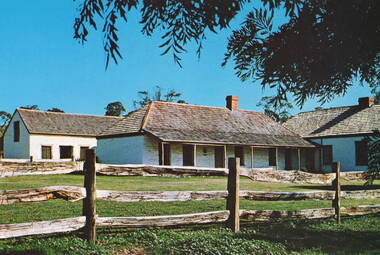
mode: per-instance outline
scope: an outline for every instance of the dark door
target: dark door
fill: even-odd
[[[163,147],[163,151],[164,165],[171,165],[171,149],[170,144],[164,144]]]
[[[292,150],[290,149],[286,149],[285,152],[285,170],[292,170],[292,159],[291,154],[292,156]]]
[[[194,166],[194,145],[188,144],[184,144],[183,147],[183,166]]]
[[[224,147],[222,146],[215,146],[215,168],[224,168],[225,166],[225,156]]]

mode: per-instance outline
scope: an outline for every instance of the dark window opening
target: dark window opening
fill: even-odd
[[[332,145],[324,145],[322,148],[323,160],[323,164],[326,165],[331,165],[333,161],[333,156]]]
[[[52,159],[52,147],[50,146],[42,146],[41,149],[42,159]]]
[[[60,159],[71,159],[73,155],[73,146],[60,146]]]
[[[277,166],[276,151],[276,149],[275,148],[272,148],[268,149],[268,160],[269,166]]]
[[[78,160],[85,161],[86,159],[86,153],[89,148],[90,147],[80,147],[80,159]]]
[[[15,121],[13,124],[14,132],[14,142],[19,142],[20,140],[20,125],[19,121]]]
[[[241,146],[235,146],[235,156],[236,158],[240,158],[240,165],[243,166],[244,166],[244,148]]]
[[[224,147],[222,146],[215,146],[215,168],[224,168],[225,166],[225,154]]]
[[[356,166],[367,166],[368,164],[368,146],[366,141],[356,141],[355,144]]]
[[[182,149],[183,147],[183,166],[194,166],[194,145],[187,144],[183,144]]]
[[[292,150],[290,149],[286,149],[285,152],[285,170],[292,170]]]

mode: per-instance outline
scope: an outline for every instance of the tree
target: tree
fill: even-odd
[[[5,129],[9,122],[12,116],[8,112],[2,111],[0,111],[0,137],[2,137],[4,133]]]
[[[365,140],[367,141],[368,145],[368,171],[366,177],[367,181],[366,184],[372,185],[374,180],[380,178],[380,131],[378,130],[374,130],[374,134],[372,135],[366,136]]]
[[[126,110],[121,102],[117,101],[115,102],[110,103],[105,107],[106,113],[105,111],[105,116],[121,116],[123,112],[127,111]]]
[[[118,44],[117,21],[122,19],[127,23],[127,14],[133,9],[139,9],[141,15],[142,33],[150,37],[155,32],[161,32],[163,55],[171,53],[176,63],[180,65],[181,54],[185,52],[188,42],[195,42],[198,46],[197,52],[199,57],[202,47],[202,43],[206,38],[206,33],[210,31],[215,33],[228,27],[231,20],[245,8],[250,8],[250,11],[239,29],[235,30],[229,39],[224,65],[231,60],[234,64],[237,76],[242,80],[260,81],[262,86],[276,89],[275,102],[286,101],[290,94],[294,97],[298,105],[302,106],[307,98],[316,97],[322,104],[337,95],[343,95],[356,79],[372,87],[379,87],[380,73],[380,23],[377,18],[380,11],[380,0],[262,0],[263,8],[255,9],[249,4],[250,0],[208,1],[190,0],[182,1],[170,0],[166,1],[110,0],[82,0],[79,15],[74,24],[74,37],[83,43],[87,40],[91,27],[97,29],[99,23],[103,21],[104,48],[106,55],[106,67],[111,57],[116,62],[122,58]],[[285,9],[286,22],[274,26],[273,17]]]
[[[375,104],[380,104],[380,90],[376,91],[373,91],[374,95]]]
[[[270,117],[277,122],[282,123],[288,120],[291,116],[289,112],[288,111],[293,108],[292,104],[286,102],[282,102],[279,104],[275,104],[275,98],[266,96],[267,97],[262,97],[261,101],[255,106],[259,106],[257,107],[263,106],[264,110],[264,114]]]
[[[38,105],[25,105],[27,106],[22,106],[19,108],[24,109],[35,110],[39,110],[39,109]]]
[[[139,91],[138,94],[139,99],[133,101],[134,107],[137,108],[143,107],[143,106],[148,104],[153,101],[178,102],[176,103],[186,103],[185,100],[179,99],[180,98],[182,94],[177,92],[173,89],[171,89],[166,93],[165,94],[164,89],[159,86],[155,86],[154,90],[153,92],[147,91]]]
[[[47,110],[49,112],[64,113],[64,111],[58,108],[54,107]]]

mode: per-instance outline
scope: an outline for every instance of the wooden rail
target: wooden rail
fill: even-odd
[[[216,211],[212,212],[208,212],[191,214],[164,216],[134,217],[96,217],[96,226],[114,226],[137,227],[157,227],[170,226],[193,225],[215,223],[223,223],[229,218],[229,211]],[[31,235],[57,233],[79,230],[85,226],[85,216],[79,217],[26,223],[8,224],[0,225],[0,239]],[[240,219],[259,222],[286,219],[316,219],[329,218],[335,215],[335,208],[322,208],[320,209],[309,209],[289,211],[283,210],[240,210]],[[354,207],[341,208],[341,214],[345,216],[354,216],[371,214],[380,212],[380,204],[374,205],[362,205]]]
[[[227,199],[228,191],[124,191],[102,190],[96,190],[96,197],[98,199],[119,202],[139,202],[143,201],[152,202],[166,202],[179,201],[202,200]],[[4,205],[23,202],[38,202],[53,199],[62,199],[70,201],[78,201],[85,198],[86,194],[85,188],[73,186],[50,186],[41,188],[14,190],[4,190],[0,191],[0,205]],[[295,192],[252,191],[244,190],[240,190],[239,194],[240,198],[251,200],[266,201],[284,201],[307,200],[330,200],[334,199],[335,191],[317,191]],[[366,199],[380,198],[380,189],[372,190],[341,191],[341,199]]]
[[[95,150],[87,150],[85,168],[84,188],[67,186],[56,186],[33,189],[0,191],[0,204],[10,204],[20,202],[42,201],[59,198],[75,201],[85,198],[83,205],[83,213],[82,217],[28,223],[0,225],[0,239],[28,235],[55,233],[72,231],[83,228],[87,241],[94,243],[96,239],[96,226],[154,227],[227,222],[233,232],[240,232],[240,219],[259,221],[268,221],[276,219],[300,218],[304,219],[323,218],[335,216],[339,224],[341,214],[353,216],[380,212],[380,204],[345,208],[340,208],[340,198],[380,197],[380,190],[340,192],[340,169],[339,164],[334,164],[334,169],[336,173],[336,179],[333,184],[334,191],[287,192],[241,191],[239,187],[240,165],[240,158],[229,158],[229,171],[227,191],[169,191],[164,192],[158,191],[124,191],[96,190],[96,178]],[[154,201],[177,201],[223,199],[227,198],[226,211],[220,211],[182,215],[135,217],[96,217],[96,199],[102,199],[121,202]],[[281,201],[315,199],[321,200],[334,199],[332,208],[297,210],[293,211],[255,210],[239,210],[241,197],[254,200],[262,200]]]

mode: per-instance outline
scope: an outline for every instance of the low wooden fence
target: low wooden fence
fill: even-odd
[[[86,239],[92,242],[96,240],[96,226],[154,227],[212,223],[227,223],[234,232],[238,232],[240,219],[259,221],[270,221],[276,219],[303,218],[313,219],[318,218],[326,218],[335,216],[338,222],[340,221],[340,214],[354,216],[380,212],[380,205],[365,205],[347,208],[340,208],[340,198],[380,198],[380,190],[340,191],[339,164],[334,164],[337,177],[333,184],[335,191],[283,192],[249,191],[240,190],[239,183],[239,159],[229,159],[228,191],[124,191],[96,190],[95,169],[95,150],[88,150],[87,157],[85,182],[85,188],[70,186],[54,186],[32,189],[0,191],[0,204],[10,204],[22,202],[33,202],[59,198],[74,201],[85,199],[83,205],[83,216],[79,217],[27,223],[9,224],[0,225],[0,239],[30,235],[66,232],[84,229]],[[120,202],[159,201],[157,202],[200,200],[227,199],[227,210],[190,214],[166,216],[132,217],[97,217],[95,203],[96,199],[101,199]],[[281,210],[240,210],[239,205],[240,198],[255,200],[278,201],[303,200],[334,200],[333,208],[295,210],[291,211]]]

